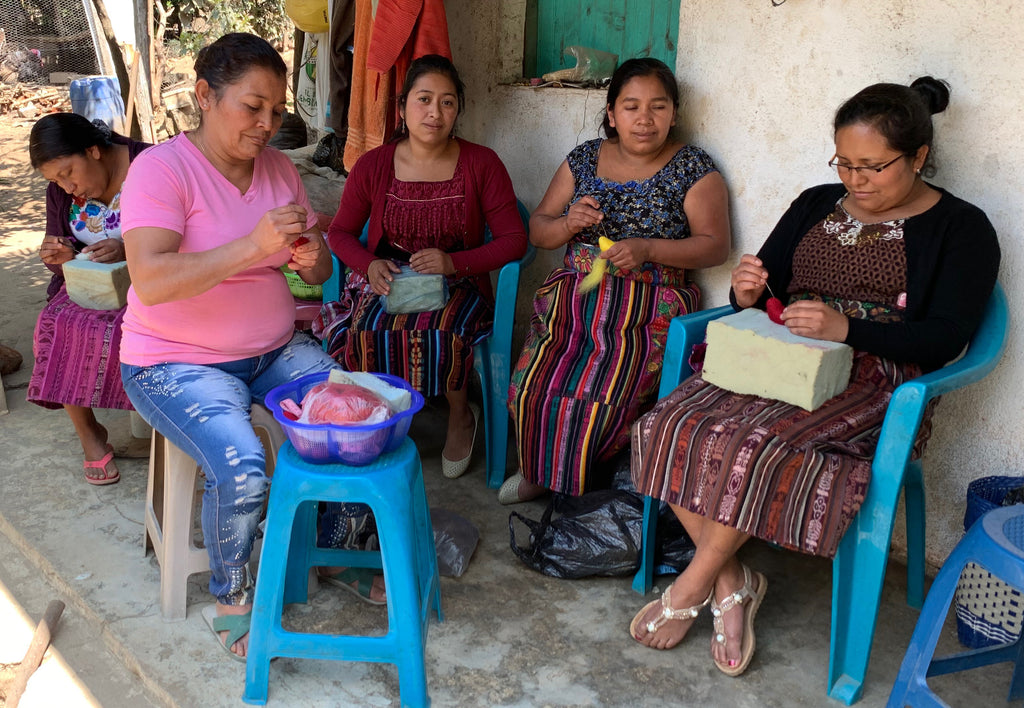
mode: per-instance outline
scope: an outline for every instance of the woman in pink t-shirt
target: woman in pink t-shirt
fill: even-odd
[[[247,566],[267,487],[264,451],[250,424],[251,401],[260,401],[271,388],[300,376],[337,367],[312,338],[294,331],[295,306],[280,267],[286,264],[310,284],[322,283],[330,273],[332,261],[296,170],[286,156],[266,145],[280,126],[286,98],[286,66],[267,41],[249,34],[228,34],[202,50],[196,60],[196,95],[203,116],[199,128],[152,148],[132,164],[122,195],[125,250],[133,282],[124,319],[120,356],[125,390],[142,418],[202,465],[206,475],[201,522],[211,568],[210,588],[218,603],[202,613],[232,656],[244,661],[253,589]]]

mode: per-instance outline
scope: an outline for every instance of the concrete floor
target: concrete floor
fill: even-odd
[[[632,615],[648,600],[632,592],[628,576],[564,581],[543,576],[522,565],[509,550],[508,513],[484,483],[481,453],[463,479],[445,480],[439,470],[444,411],[427,407],[414,424],[412,434],[420,449],[431,505],[457,512],[479,527],[481,539],[465,575],[441,580],[445,623],[430,625],[426,649],[429,690],[435,706],[838,706],[825,695],[829,643],[831,567],[828,561],[775,550],[755,541],[742,550],[742,559],[769,576],[770,590],[757,618],[758,652],[745,676],[732,680],[716,670],[709,656],[710,617],[703,614],[682,644],[668,653],[647,649],[632,641],[626,632]],[[209,600],[206,574],[192,576],[187,620],[164,624],[158,606],[159,568],[142,550],[146,459],[118,458],[122,479],[117,485],[96,488],[83,482],[79,444],[65,414],[25,403],[24,394],[31,367],[31,333],[49,278],[34,254],[41,232],[42,181],[32,177],[5,185],[20,194],[19,225],[8,223],[0,234],[0,341],[20,349],[27,361],[20,371],[4,379],[10,413],[0,417],[0,581],[33,618],[40,617],[50,599],[58,597],[68,604],[53,644],[102,706],[241,706],[245,668],[222,654],[199,614]],[[270,706],[398,706],[398,674],[392,665],[279,659],[270,668]],[[905,569],[895,564],[888,574],[862,706],[884,705],[918,614],[903,602]],[[324,588],[307,604],[288,607],[288,622],[329,631],[381,629],[387,614],[333,588]],[[933,683],[953,706],[999,705],[1004,702],[1011,669],[1004,665],[939,679]],[[120,451],[132,446],[127,414],[107,410],[101,414]],[[538,500],[516,509],[538,519],[546,503]],[[951,617],[944,640],[948,650],[957,648]]]
[[[762,706],[837,706],[825,696],[829,639],[830,563],[752,543],[742,552],[747,563],[767,573],[772,585],[757,620],[758,653],[745,676],[733,680],[716,671],[709,657],[710,618],[702,616],[684,642],[671,652],[656,652],[636,644],[627,636],[628,621],[644,601],[631,590],[629,577],[563,581],[543,576],[523,566],[508,550],[508,512],[485,487],[479,460],[465,477],[452,482],[439,474],[442,411],[427,409],[412,431],[422,453],[431,505],[458,512],[480,528],[481,540],[465,575],[441,581],[445,623],[431,623],[427,645],[427,673],[435,706],[647,705]],[[69,604],[54,644],[104,706],[240,706],[245,670],[220,652],[198,612],[208,600],[205,573],[192,577],[188,618],[181,623],[163,623],[158,608],[159,568],[141,549],[146,459],[119,459],[122,481],[109,487],[92,487],[81,481],[80,454],[74,434],[61,413],[46,411],[23,401],[27,368],[6,380],[10,414],[0,418],[0,458],[2,466],[0,579],[33,617],[38,617],[53,596]],[[271,706],[397,706],[397,671],[390,665],[280,659],[271,666]],[[904,568],[895,564],[889,575],[862,705],[883,706],[917,616],[902,601]],[[386,623],[386,611],[362,604],[349,594],[325,587],[308,604],[288,607],[289,622],[326,631],[373,631]],[[953,705],[993,705],[1005,700],[1010,668],[1001,666],[944,679],[938,684]],[[129,442],[127,414],[106,411],[103,417],[121,449]],[[538,519],[545,503],[523,504],[519,511]],[[956,645],[951,620],[946,643]]]

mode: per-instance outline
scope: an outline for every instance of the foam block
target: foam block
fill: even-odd
[[[710,322],[707,329],[707,348],[702,375],[706,381],[727,390],[779,400],[813,411],[829,399],[847,388],[852,367],[853,349],[846,344],[807,338],[792,334],[785,326],[771,322],[765,312],[754,308],[747,309]]]
[[[127,292],[131,283],[126,261],[111,263],[96,263],[89,260],[74,259],[62,265],[68,294],[71,300],[80,306],[88,309],[105,310],[119,309],[125,305]]]

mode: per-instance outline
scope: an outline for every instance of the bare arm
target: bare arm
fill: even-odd
[[[565,244],[575,235],[584,229],[599,223],[604,217],[597,200],[590,196],[584,196],[571,205],[566,216],[561,215],[575,192],[575,182],[567,161],[563,161],[557,170],[542,200],[530,218],[530,230],[529,237],[532,244],[540,248],[555,249]]]
[[[153,227],[131,229],[124,234],[126,255],[134,289],[142,304],[151,305],[191,298],[209,290],[227,278],[248,268],[282,249],[287,248],[306,230],[306,211],[296,204],[269,210],[260,220],[253,232],[210,250],[190,253],[178,253],[182,235],[171,230]]]

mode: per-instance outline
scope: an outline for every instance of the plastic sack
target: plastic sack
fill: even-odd
[[[389,406],[380,396],[365,388],[356,385],[326,381],[311,388],[302,401],[302,412],[298,422],[309,424],[321,424],[344,425],[380,423],[388,419],[391,413]]]
[[[381,295],[381,305],[388,314],[402,314],[432,311],[440,309],[447,303],[449,295],[447,280],[443,274],[419,274],[408,265],[404,265],[391,281],[389,295]]]
[[[571,579],[593,576],[613,576],[633,573],[638,569],[641,541],[643,501],[637,494],[619,490],[600,490],[576,497],[556,494],[538,522],[512,511],[509,518],[510,546],[514,554],[529,567],[550,576]],[[529,546],[518,546],[514,523],[516,518],[530,530]]]
[[[328,0],[284,0],[284,10],[287,15],[300,30],[307,33],[323,33],[328,32],[330,26]]]
[[[603,84],[610,81],[618,63],[618,55],[587,47],[572,45],[565,48],[563,54],[575,57],[577,61],[576,67],[556,71],[544,74],[542,78],[546,81],[561,81],[573,83],[586,83]]]
[[[466,570],[479,540],[479,531],[475,525],[456,513],[443,509],[431,509],[431,522],[433,529],[438,566],[440,574],[449,577],[460,577]]]
[[[296,69],[299,73],[295,98],[295,112],[310,127],[321,132],[326,126],[326,113],[329,101],[330,56],[328,34],[324,33],[306,33],[300,63]]]

